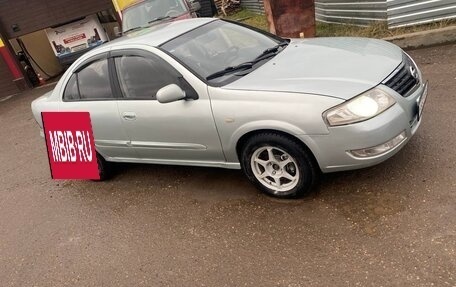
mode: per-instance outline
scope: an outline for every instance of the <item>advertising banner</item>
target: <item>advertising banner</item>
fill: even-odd
[[[98,19],[95,15],[92,15],[75,22],[54,28],[49,28],[45,30],[54,52],[57,57],[64,57],[76,52],[77,52],[100,45],[108,40],[107,36],[103,28]]]
[[[99,174],[94,139],[89,112],[42,112],[43,125],[52,178],[55,179],[92,179],[96,180],[100,179]]]

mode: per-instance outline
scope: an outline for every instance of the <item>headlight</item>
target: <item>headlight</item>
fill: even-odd
[[[363,121],[371,118],[383,112],[396,103],[396,101],[387,93],[377,88],[374,88],[340,105],[326,111],[323,116],[327,121],[330,126],[336,126],[350,124]]]

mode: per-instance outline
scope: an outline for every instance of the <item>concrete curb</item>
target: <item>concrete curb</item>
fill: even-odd
[[[404,49],[413,49],[426,47],[444,44],[452,43],[456,42],[456,26],[451,26],[443,28],[423,31],[396,36],[384,38],[384,39],[393,43],[399,46]]]

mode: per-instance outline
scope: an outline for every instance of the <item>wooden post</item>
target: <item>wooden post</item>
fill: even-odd
[[[268,20],[270,32],[283,37],[296,38],[302,38],[315,37],[315,7],[314,0],[264,0],[264,8]]]

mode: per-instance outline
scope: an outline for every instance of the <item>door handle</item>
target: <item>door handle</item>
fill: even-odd
[[[126,120],[135,120],[136,118],[136,114],[133,112],[123,112],[122,114],[122,118]]]

